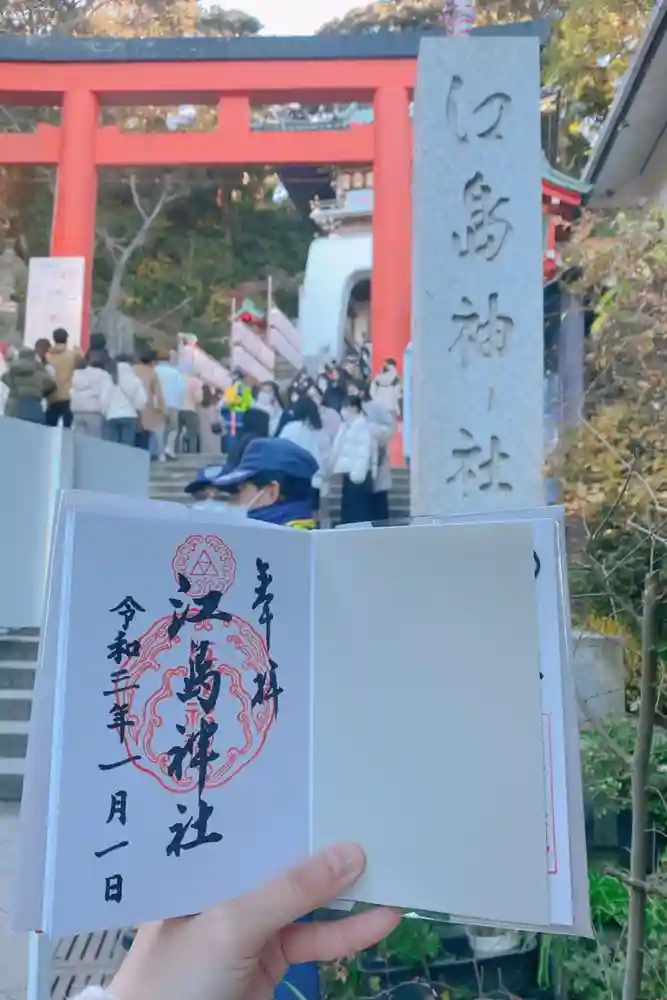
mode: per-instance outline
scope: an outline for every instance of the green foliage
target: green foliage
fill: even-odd
[[[405,918],[388,938],[366,953],[368,960],[382,959],[390,967],[399,966],[414,971],[415,978],[425,976],[428,963],[434,961],[443,951],[443,943],[438,924],[417,918]],[[329,1000],[347,1000],[381,992],[381,981],[378,975],[363,976],[361,968],[365,958],[362,954],[361,963],[357,958],[331,963],[323,968],[324,993]]]
[[[379,0],[366,6],[355,7],[342,17],[333,20],[325,24],[319,31],[323,34],[342,34],[375,33],[382,31],[426,30],[441,27],[443,5],[441,0]]]
[[[572,521],[572,586],[578,620],[584,625],[590,614],[615,619],[630,636],[637,636],[643,584],[650,565],[660,572],[661,598],[667,583],[667,564],[655,560],[655,543],[663,538],[664,511],[667,506],[667,464],[661,415],[667,412],[667,250],[665,242],[667,215],[662,208],[604,216],[585,215],[572,233],[565,264],[578,277],[572,287],[584,300],[595,304],[596,316],[587,344],[584,419],[579,428],[564,441],[557,473],[562,483],[566,505]],[[661,614],[656,622],[659,646],[667,644],[667,622]]]
[[[174,170],[170,176],[180,195],[165,204],[127,260],[121,261],[122,251],[133,245],[143,221],[133,199],[127,170],[101,172],[97,219],[98,234],[93,279],[93,306],[97,310],[108,304],[113,280],[121,279],[121,298],[110,305],[171,336],[182,329],[196,334],[210,353],[217,357],[225,356],[232,297],[250,292],[258,298],[264,293],[269,268],[293,279],[302,274],[313,233],[312,226],[288,204],[273,205],[274,175],[266,168],[251,168],[247,173],[238,169]],[[27,34],[164,35],[168,34],[247,35],[261,30],[260,21],[243,11],[214,5],[200,6],[193,0],[142,0],[138,3],[113,0],[30,0],[20,3],[0,0],[0,31]],[[1,221],[10,236],[31,255],[48,255],[54,175],[40,168],[21,168],[0,172]],[[165,131],[168,108],[105,110],[105,120],[134,130]],[[136,187],[144,207],[150,212],[164,186],[165,172],[147,171],[136,174]],[[11,131],[32,129],[42,114],[35,109],[4,109],[0,115],[0,127]],[[297,309],[296,291],[288,281],[276,289],[276,302],[291,312]],[[212,127],[211,115],[198,115],[197,128]]]
[[[625,761],[620,758],[619,749],[629,759],[633,751],[638,725],[633,717],[609,717],[595,729],[586,729],[581,731],[581,752],[582,770],[585,793],[598,817],[631,809],[630,771]],[[654,735],[651,754],[648,796],[649,814],[652,824],[662,832],[667,832],[667,807],[662,789],[667,783],[667,732],[658,728]]]
[[[564,169],[578,172],[590,151],[590,139],[602,122],[611,104],[617,83],[625,73],[652,6],[651,0],[478,0],[476,7],[480,24],[513,22],[529,19],[549,19],[552,26],[552,37],[543,58],[544,83],[560,95],[561,138],[560,161]],[[381,0],[364,6],[355,7],[347,14],[328,23],[320,30],[324,33],[373,33],[379,31],[431,30],[442,26],[443,0]]]
[[[391,963],[412,968],[422,967],[429,961],[434,960],[441,951],[442,943],[436,926],[433,922],[414,918],[403,920],[387,939],[381,943],[378,949],[378,955]]]
[[[257,200],[242,188],[243,196],[219,207],[216,187],[204,182],[195,185],[187,196],[168,205],[151,230],[148,246],[130,263],[124,283],[123,310],[143,320],[154,318],[167,331],[187,330],[198,335],[204,348],[215,356],[222,356],[227,333],[232,298],[243,283],[261,283],[270,267],[278,264],[290,276],[302,272],[312,236],[311,226],[288,204],[277,206],[266,200]],[[114,233],[124,230],[128,235],[136,224],[136,214],[126,203],[126,191],[112,187],[104,196],[106,212],[114,217]],[[101,305],[110,280],[112,263],[100,248],[96,258],[95,289],[97,303]]]
[[[543,939],[540,969],[540,987],[553,989],[559,995],[564,992],[572,1000],[621,1000],[625,964],[624,943],[630,902],[627,889],[619,879],[596,868],[590,868],[589,875],[591,914],[595,935],[593,940],[547,937]],[[651,894],[647,899],[646,914],[645,962],[642,996],[652,1000],[665,996],[665,987],[667,983],[667,899]]]

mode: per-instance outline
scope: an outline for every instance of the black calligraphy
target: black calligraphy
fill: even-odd
[[[196,770],[198,780],[196,812],[185,821],[178,821],[169,827],[172,838],[166,849],[167,856],[180,857],[182,852],[207,844],[219,843],[223,838],[221,833],[209,831],[208,826],[215,809],[205,801],[204,795],[211,764],[220,756],[214,748],[214,739],[219,727],[213,716],[219,699],[221,688],[221,675],[215,665],[210,640],[191,641],[187,675],[183,678],[183,689],[176,695],[183,704],[197,702],[200,715],[197,729],[188,733],[188,725],[176,725],[176,730],[181,738],[168,752],[169,761],[167,774],[182,782],[187,769]],[[174,639],[187,624],[199,624],[209,621],[232,622],[232,615],[219,609],[222,592],[213,590],[187,604],[180,598],[170,599],[174,612],[168,631],[169,637]],[[191,590],[190,580],[179,573],[179,594],[188,595]],[[187,805],[179,804],[176,809],[183,818],[188,812]]]
[[[189,660],[189,675],[184,679],[183,691],[178,693],[179,700],[185,703],[197,697],[202,711],[208,714],[214,711],[220,693],[221,677],[219,671],[215,669],[209,641],[204,640],[200,642],[192,642]]]
[[[121,874],[116,874],[105,878],[105,893],[104,898],[106,902],[110,902],[121,903],[123,895],[123,880]]]
[[[208,823],[213,813],[213,807],[206,803],[200,794],[198,798],[198,809],[197,818],[190,817],[186,823],[176,822],[169,829],[174,836],[166,850],[167,856],[180,857],[180,853],[206,844],[219,843],[223,838],[221,834],[214,832],[208,832]],[[187,812],[187,806],[180,804],[177,807],[179,813],[184,816]],[[186,834],[191,830],[195,833],[195,837],[189,841],[185,841]]]
[[[256,692],[252,700],[252,707],[262,705],[266,702],[273,701],[275,718],[278,719],[279,697],[285,690],[279,686],[277,675],[278,665],[271,656],[271,628],[274,617],[272,610],[274,595],[270,588],[273,581],[269,563],[257,558],[256,562],[257,580],[257,585],[255,589],[255,600],[252,607],[256,610],[261,607],[259,622],[264,626],[267,651],[269,658],[269,673],[258,671],[255,677]]]
[[[198,598],[193,598],[192,603],[185,604],[184,600],[180,598],[170,598],[170,603],[174,609],[172,620],[168,628],[168,635],[171,640],[177,637],[186,624],[197,624],[215,620],[228,623],[232,621],[232,615],[219,609],[219,605],[223,595],[220,591],[212,590]],[[191,589],[191,582],[183,575],[179,573],[179,594],[188,595]],[[194,610],[194,614],[190,614],[190,610]]]
[[[111,719],[106,728],[116,733],[120,744],[125,745],[128,732],[134,727],[135,721],[129,716],[130,708],[124,697],[131,691],[138,689],[139,685],[131,682],[130,671],[125,667],[110,672],[111,687],[103,692],[103,698],[114,698],[108,713]],[[141,649],[141,641],[128,639],[128,631],[138,613],[146,611],[132,596],[127,596],[117,605],[110,609],[110,613],[119,615],[122,620],[121,627],[112,643],[107,646],[107,660],[113,660],[119,668],[122,662],[139,656]],[[117,824],[124,828],[128,818],[128,795],[126,790],[121,789],[111,793],[106,825]],[[123,874],[116,873],[105,877],[104,898],[106,902],[121,903],[123,896]],[[120,760],[98,764],[99,771],[110,772],[123,766],[140,760],[142,756],[125,753]],[[124,849],[131,844],[125,837],[110,844],[93,853],[98,860]]]

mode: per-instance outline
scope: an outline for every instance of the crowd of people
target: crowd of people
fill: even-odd
[[[207,480],[203,469],[205,495],[199,499],[208,503],[230,501],[229,476],[234,470],[246,468],[246,456],[254,456],[247,468],[255,475],[257,462],[263,456],[276,460],[276,449],[260,450],[258,442],[275,439],[292,446],[292,451],[284,447],[280,455],[307,453],[314,463],[309,479],[310,514],[317,521],[322,501],[329,494],[331,477],[342,477],[341,522],[387,521],[389,517],[389,495],[392,483],[389,447],[400,419],[401,385],[394,359],[388,359],[382,371],[374,380],[364,379],[352,363],[340,366],[334,364],[326,365],[315,379],[303,369],[291,383],[284,399],[276,382],[267,382],[253,390],[240,373],[223,403],[223,416],[229,428],[225,449],[229,460]],[[237,502],[236,491],[232,491],[231,502]]]
[[[297,374],[284,396],[276,381],[254,386],[242,372],[235,372],[232,385],[223,393],[214,390],[193,373],[180,371],[177,352],[142,351],[137,357],[109,355],[104,336],[95,333],[85,354],[69,346],[67,330],[57,328],[50,339],[39,340],[34,348],[22,347],[0,365],[0,381],[4,388],[4,415],[54,427],[60,424],[77,432],[119,444],[146,449],[156,461],[167,462],[184,453],[226,456],[225,471],[239,469],[252,442],[274,438],[289,442],[308,453],[316,464],[310,481],[310,503],[315,519],[329,491],[332,476],[342,476],[342,523],[388,520],[391,479],[389,447],[401,415],[401,384],[394,359],[388,359],[379,375],[372,380],[363,355],[342,365],[327,363],[315,378],[304,369]]]
[[[103,335],[93,334],[89,350],[85,354],[68,346],[68,332],[59,328],[53,332],[53,342],[43,338],[33,346],[16,349],[0,361],[0,380],[4,389],[1,412],[8,416],[52,426],[62,425],[89,436],[149,450],[155,459],[165,462],[176,457],[178,452],[221,451],[221,429],[214,429],[220,419],[220,402],[213,391],[194,375],[179,371],[177,352],[157,352],[149,348],[134,357],[122,355],[111,358]]]

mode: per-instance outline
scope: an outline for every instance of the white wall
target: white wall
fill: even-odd
[[[310,248],[301,296],[299,323],[305,364],[314,364],[325,358],[340,357],[342,349],[349,298],[352,289],[357,282],[370,277],[372,268],[372,233],[367,232],[346,236],[320,237],[314,241]]]
[[[40,627],[53,519],[59,489],[78,488],[131,496],[148,496],[150,462],[148,453],[141,450],[88,438],[60,428],[51,428],[12,418],[0,417],[0,465],[2,469],[0,498],[0,628]]]

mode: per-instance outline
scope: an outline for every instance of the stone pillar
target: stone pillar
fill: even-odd
[[[620,638],[591,632],[582,631],[572,633],[572,662],[580,725],[585,727],[591,720],[598,722],[609,716],[623,716],[625,712],[625,673],[623,643]]]
[[[412,431],[411,450],[412,513],[418,515],[517,509],[543,503],[543,314],[539,47],[536,39],[475,37],[424,39],[420,51],[415,109]]]

